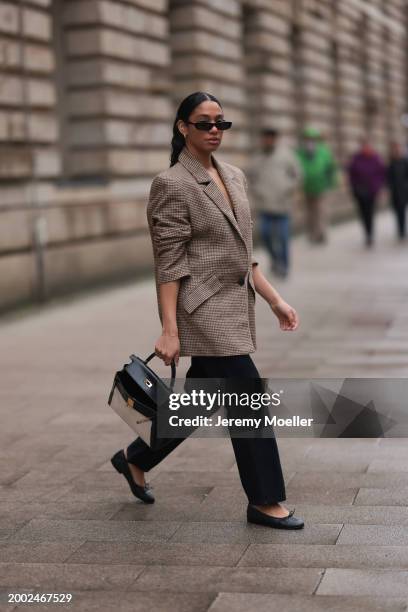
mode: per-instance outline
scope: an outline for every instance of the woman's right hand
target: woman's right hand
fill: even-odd
[[[155,345],[155,352],[158,357],[164,360],[166,366],[170,365],[173,359],[175,360],[175,364],[177,367],[179,360],[180,346],[180,342],[177,334],[168,334],[163,332],[157,341]]]

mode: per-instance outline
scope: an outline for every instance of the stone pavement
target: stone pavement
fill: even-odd
[[[59,302],[4,320],[0,326],[1,366],[0,609],[97,610],[176,612],[264,612],[281,609],[292,612],[383,610],[406,610],[408,601],[408,452],[406,439],[281,439],[279,444],[287,488],[287,506],[306,519],[305,529],[293,533],[245,524],[246,503],[229,439],[189,438],[147,476],[154,488],[156,504],[147,506],[132,497],[124,480],[113,470],[109,460],[114,451],[130,442],[133,434],[106,404],[114,372],[132,352],[144,356],[152,352],[159,329],[153,281],[148,280]],[[378,217],[378,243],[371,252],[362,248],[361,231],[355,221],[332,228],[328,246],[311,247],[301,235],[294,240],[292,278],[273,283],[299,312],[302,326],[295,332],[281,332],[268,306],[257,296],[258,351],[252,355],[263,377],[408,377],[408,286],[407,281],[408,245],[395,243],[393,220],[387,212]],[[6,592],[73,593],[73,604],[7,605]],[[169,370],[156,358],[151,364],[166,377]],[[177,376],[184,375],[189,358],[182,358]],[[268,270],[266,254],[259,252],[264,271]]]

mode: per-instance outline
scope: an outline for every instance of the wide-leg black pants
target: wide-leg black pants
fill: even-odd
[[[273,504],[285,500],[286,496],[284,481],[277,444],[275,437],[263,438],[244,438],[230,437],[233,447],[241,481],[249,503],[259,505]],[[191,356],[191,365],[185,378],[260,378],[258,371],[249,354],[229,356]],[[161,449],[154,451],[139,437],[127,447],[127,457],[129,462],[139,467],[146,473],[159,463],[186,438],[177,438]]]

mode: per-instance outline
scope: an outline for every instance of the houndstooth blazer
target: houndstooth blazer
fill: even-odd
[[[218,160],[212,156],[214,162],[234,205],[234,212],[217,185],[199,161],[185,146],[181,152],[177,163],[154,177],[147,207],[147,216],[154,257],[156,289],[159,317],[162,323],[162,310],[159,298],[159,284],[180,279],[176,316],[180,343],[180,356],[224,356],[250,353],[256,351],[255,310],[255,289],[252,274],[252,265],[258,265],[252,255],[252,221],[245,175],[238,167]]]

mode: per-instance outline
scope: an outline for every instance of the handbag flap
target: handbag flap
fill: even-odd
[[[131,363],[124,366],[125,371],[131,379],[135,382],[150,401],[155,406],[165,403],[168,400],[171,390],[153,370],[138,357],[136,357]]]
[[[125,402],[131,407],[139,411],[150,418],[153,418],[157,412],[157,405],[147,396],[143,392],[125,372],[120,372],[116,378],[116,384]]]

